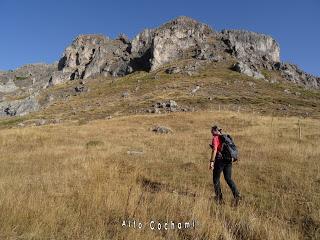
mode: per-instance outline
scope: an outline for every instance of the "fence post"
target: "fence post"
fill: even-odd
[[[303,139],[302,138],[302,131],[300,122],[300,118],[298,121],[298,128],[299,140]]]

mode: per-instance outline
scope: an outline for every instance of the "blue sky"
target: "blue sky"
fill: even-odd
[[[314,0],[268,0],[264,1],[250,0],[230,0],[226,1],[202,0],[163,0],[159,1],[145,0],[121,0],[115,1],[97,0],[0,0],[0,27],[1,31],[0,44],[0,70],[12,69],[28,63],[43,62],[51,63],[59,59],[63,51],[78,34],[95,33],[100,33],[113,38],[120,33],[125,33],[131,38],[145,28],[152,28],[180,15],[186,15],[206,23],[216,30],[229,29],[245,29],[271,35],[279,42],[281,49],[281,59],[298,65],[307,72],[320,76],[320,0]]]

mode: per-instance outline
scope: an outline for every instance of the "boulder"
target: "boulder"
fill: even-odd
[[[121,96],[123,97],[121,98],[128,98],[130,94],[129,93],[128,91],[124,92],[123,92]]]
[[[156,133],[162,134],[166,134],[174,132],[169,128],[164,126],[156,126],[152,128],[152,131]]]
[[[88,90],[88,88],[84,85],[80,85],[75,87],[75,91],[76,93],[87,92]]]
[[[52,86],[63,83],[69,80],[71,80],[71,74],[67,72],[57,71],[55,73],[54,71],[49,81],[47,86]]]
[[[199,85],[195,86],[191,91],[191,94],[194,95],[200,88],[200,86]]]
[[[233,66],[233,70],[238,71],[236,72],[242,73],[250,77],[252,77],[258,79],[264,79],[264,76],[253,66],[249,66],[246,64],[242,62],[238,62]]]

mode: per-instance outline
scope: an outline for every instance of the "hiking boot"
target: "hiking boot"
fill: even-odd
[[[224,204],[224,201],[222,197],[215,196],[214,199],[216,203],[220,205]]]
[[[240,202],[242,201],[242,197],[240,195],[235,197],[232,205],[235,207],[239,206]]]

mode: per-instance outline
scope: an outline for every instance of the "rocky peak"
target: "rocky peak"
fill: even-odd
[[[151,70],[154,70],[158,68],[162,65],[171,61],[182,58],[187,55],[189,50],[191,50],[204,43],[209,37],[214,35],[214,31],[207,25],[199,22],[193,19],[186,17],[180,17],[168,22],[156,29],[155,29],[152,48]]]
[[[311,75],[304,74],[300,74],[298,68],[290,67],[290,74],[285,73],[284,67],[278,68],[275,65],[280,62],[280,50],[279,45],[271,36],[243,30],[224,30],[219,33],[216,32],[207,25],[186,16],[181,16],[153,29],[147,29],[138,34],[131,42],[127,36],[122,34],[116,39],[111,39],[102,35],[91,34],[78,36],[64,52],[62,57],[59,62],[58,67],[59,71],[53,73],[50,81],[50,85],[57,84],[68,80],[92,78],[98,75],[118,77],[138,70],[151,71],[156,70],[166,64],[180,59],[193,58],[197,61],[223,61],[226,52],[230,57],[237,61],[241,67],[235,69],[250,76],[253,75],[262,78],[260,69],[278,70],[284,78],[295,83],[300,83],[304,85],[309,81],[312,81],[309,85],[318,86],[316,78],[312,78]]]
[[[207,35],[212,33],[213,31],[208,25],[200,22],[196,20],[186,16],[180,16],[175,19],[171,20],[157,28],[157,31],[160,31],[164,29],[172,29],[170,30],[179,29],[185,29],[186,31],[191,30],[199,31],[201,28],[201,32],[202,32]]]

